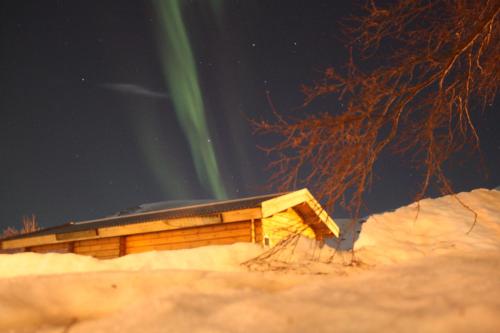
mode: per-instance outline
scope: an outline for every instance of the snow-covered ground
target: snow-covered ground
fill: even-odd
[[[317,249],[305,241],[300,242],[293,254],[283,252],[277,259],[288,261],[269,263],[274,271],[265,271],[266,266],[253,265],[253,271],[239,264],[262,253],[261,247],[251,244],[236,244],[228,246],[216,246],[187,250],[143,253],[106,261],[70,254],[31,254],[0,255],[0,332],[238,332],[500,332],[500,191],[482,189],[458,195],[462,201],[479,214],[476,226],[467,234],[474,219],[472,213],[458,204],[452,197],[421,200],[419,216],[415,222],[416,204],[392,212],[371,216],[365,224],[355,244],[357,265],[347,266],[342,264],[350,254],[336,254],[333,263],[326,263],[334,253],[329,248]]]

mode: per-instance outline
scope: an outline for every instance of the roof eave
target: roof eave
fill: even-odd
[[[319,221],[325,225],[331,233],[337,237],[339,237],[340,229],[326,211],[310,192],[307,188],[302,189],[282,195],[262,202],[262,216],[265,218],[286,210],[289,208],[299,207],[301,205],[306,205],[314,213],[316,221]]]

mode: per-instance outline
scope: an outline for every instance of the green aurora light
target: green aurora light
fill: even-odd
[[[199,84],[197,72],[192,49],[189,40],[187,31],[182,16],[181,4],[182,0],[154,0],[153,3],[158,15],[160,40],[159,45],[161,51],[163,72],[179,123],[188,141],[198,178],[203,186],[210,191],[215,198],[222,199],[227,197],[226,191],[222,182],[214,149],[210,141],[210,134],[205,115],[203,99]],[[217,7],[214,1],[214,11]]]

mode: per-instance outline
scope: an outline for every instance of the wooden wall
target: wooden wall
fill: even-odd
[[[108,259],[118,257],[120,254],[120,237],[108,237],[110,238],[105,238],[89,240],[85,240],[70,242],[66,242],[44,245],[35,246],[26,248],[26,252],[45,253],[73,253],[92,256],[101,259]]]
[[[120,237],[107,237],[109,238],[104,238],[89,240],[74,241],[74,253],[83,255],[87,255],[92,256],[99,259],[108,259],[115,258],[120,256]]]
[[[251,221],[225,223],[172,230],[144,233],[125,236],[109,237],[87,240],[83,240],[36,246],[26,248],[26,251],[41,253],[53,252],[62,253],[72,253],[92,256],[99,259],[109,259],[118,257],[127,254],[137,253],[155,250],[169,250],[189,248],[211,245],[221,245],[230,244],[238,242],[254,242],[259,244],[263,242],[263,234],[262,221],[259,219]]]
[[[126,253],[136,253],[155,250],[169,250],[198,247],[202,246],[230,244],[238,242],[252,242],[252,236],[251,221],[227,223],[214,225],[181,229],[182,230],[176,230],[157,232],[126,236],[125,243]]]
[[[50,253],[48,252],[57,253],[65,253],[72,252],[71,243],[67,242],[65,243],[59,243],[43,245],[40,245],[26,248],[25,252],[46,253]]]
[[[309,226],[305,224],[300,216],[292,209],[288,209],[288,210],[274,215],[267,218],[262,219],[262,232],[264,239],[262,244],[273,246],[283,239],[285,239],[294,234],[301,234],[304,236],[311,238],[315,238],[315,233]]]

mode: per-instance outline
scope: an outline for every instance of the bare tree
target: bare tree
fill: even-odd
[[[365,6],[365,15],[351,18],[344,27],[351,52],[350,61],[342,71],[332,68],[325,69],[323,80],[302,88],[306,106],[321,96],[332,95],[342,101],[346,108],[320,114],[308,114],[299,119],[287,119],[276,113],[277,119],[273,122],[253,122],[257,132],[280,135],[282,139],[277,145],[263,148],[274,157],[270,165],[275,170],[271,180],[282,189],[295,187],[302,183],[314,188],[317,194],[330,208],[340,202],[355,215],[359,215],[364,193],[371,186],[374,164],[385,151],[409,158],[415,168],[423,168],[420,190],[416,196],[417,201],[427,192],[432,181],[437,181],[444,193],[452,193],[452,187],[445,175],[444,164],[452,156],[469,146],[474,150],[479,150],[479,137],[473,115],[492,105],[498,88],[500,60],[499,0],[401,0],[385,6],[378,6],[373,0]]]
[[[22,228],[19,230],[14,227],[8,227],[2,231],[2,234],[0,235],[0,239],[7,238],[19,235],[37,231],[40,230],[35,214],[30,215],[32,216],[23,216],[22,219]]]
[[[12,227],[7,227],[7,228],[3,230],[1,236],[0,234],[0,239],[12,237],[18,235],[19,235],[19,231],[16,229]]]
[[[22,221],[23,229],[22,227],[21,232],[22,234],[27,233],[38,231],[40,228],[37,222],[36,216],[33,214],[30,216],[23,216]]]

